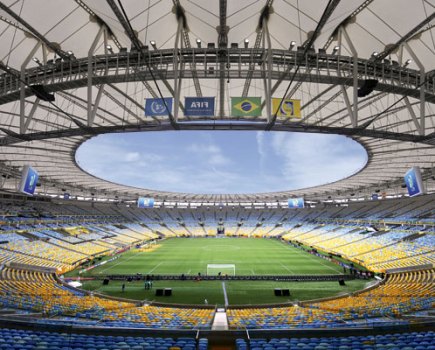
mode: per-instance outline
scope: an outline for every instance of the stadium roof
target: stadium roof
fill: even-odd
[[[133,199],[139,195],[168,200],[203,200],[216,201],[275,200],[302,195],[310,199],[336,198],[357,193],[367,195],[376,190],[397,194],[404,193],[403,174],[412,166],[421,166],[428,192],[434,192],[433,170],[435,159],[435,73],[435,0],[381,0],[261,0],[216,1],[196,0],[87,0],[38,1],[6,0],[0,3],[0,105],[0,158],[4,189],[16,189],[20,168],[27,163],[33,165],[41,175],[41,192],[61,194],[65,190],[75,195],[90,196],[91,192],[101,197]],[[331,184],[294,191],[271,193],[228,195],[200,195],[144,190],[111,183],[89,175],[77,166],[74,155],[78,145],[95,135],[109,132],[171,130],[234,129],[334,133],[350,136],[365,146],[369,155],[368,165],[355,175]],[[184,117],[184,97],[191,96],[216,96],[215,117]],[[231,117],[230,96],[261,97],[263,113],[255,117]],[[144,117],[144,99],[152,97],[174,97],[174,111],[168,116]],[[301,118],[287,118],[275,113],[269,101],[271,97],[299,99],[301,103]],[[373,92],[359,98],[370,81],[377,82]],[[49,102],[52,92],[56,101]]]

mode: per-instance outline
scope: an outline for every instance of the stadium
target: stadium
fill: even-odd
[[[305,350],[435,349],[435,29],[435,0],[240,0],[236,1],[174,0],[129,1],[125,0],[0,0],[0,349],[90,349],[111,350],[170,349]],[[167,154],[154,152],[165,145]],[[250,169],[254,160],[261,170]]]

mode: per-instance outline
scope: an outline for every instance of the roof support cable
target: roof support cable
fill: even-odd
[[[329,0],[329,1],[317,25],[308,42],[304,43],[302,57],[305,57],[309,49],[310,49],[320,33],[321,28],[323,27],[327,20],[332,14],[338,4],[341,0]],[[300,68],[301,64],[299,61],[298,63],[282,98],[278,107],[272,117],[270,121],[266,126],[265,130],[270,131],[275,124],[277,117],[279,111],[280,111],[283,102],[286,97],[295,78]]]
[[[133,29],[123,6],[121,0],[117,0],[122,13],[118,15],[120,21],[124,21],[123,25],[128,33],[132,43],[139,52],[143,52],[143,48],[135,33]],[[159,95],[168,113],[171,126],[178,131],[180,128],[176,122],[172,113],[169,109],[160,88],[158,84],[155,76],[149,64],[148,60],[145,59],[145,63],[148,69],[157,89]],[[114,4],[113,0],[107,0],[113,11],[116,13],[117,11],[116,5]]]

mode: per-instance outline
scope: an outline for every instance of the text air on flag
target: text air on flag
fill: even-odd
[[[261,97],[245,97],[247,98],[239,97],[231,97],[231,115],[236,117],[251,116],[261,116]]]
[[[272,98],[272,106],[273,114],[275,115],[276,113],[277,117],[293,118],[301,118],[300,104],[300,100],[288,99]],[[281,106],[280,105],[281,102]]]
[[[146,99],[145,104],[145,116],[164,116],[169,115],[172,111],[172,105],[173,99],[171,98],[166,98],[162,99],[160,98],[149,98],[151,99]]]
[[[214,116],[215,104],[215,97],[186,97],[184,107],[185,107],[184,114],[186,116]]]

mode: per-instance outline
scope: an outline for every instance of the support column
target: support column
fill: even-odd
[[[176,36],[175,35],[174,54],[174,59],[173,63],[174,67],[174,118],[175,122],[178,122],[178,116],[180,103],[181,83],[182,78],[180,73],[181,63],[181,56],[180,59],[178,53],[179,44],[182,49],[183,43],[181,37],[183,28],[181,18],[178,22]]]
[[[420,92],[420,129],[421,135],[425,135],[426,134],[425,125],[425,68],[423,64],[421,62],[418,57],[411,48],[407,42],[406,41],[403,45],[403,46],[408,52],[411,56],[412,58],[419,68],[420,72],[420,80],[419,84]]]
[[[104,87],[102,84],[99,88],[96,99],[94,105],[92,102],[92,91],[93,69],[93,56],[98,43],[100,41],[102,34],[106,32],[106,26],[102,25],[100,28],[88,52],[88,71],[87,102],[87,117],[88,115],[87,122],[89,127],[92,127],[96,114],[100,100]],[[107,35],[104,35],[104,45],[106,51],[107,41]]]
[[[357,127],[358,123],[358,94],[358,57],[357,52],[345,28],[340,26],[338,33],[338,43],[339,49],[337,53],[339,55],[341,55],[342,43],[343,35],[345,40],[348,45],[353,57],[353,73],[352,71],[353,79],[353,109],[349,98],[346,89],[342,84],[341,88],[345,103],[348,110],[349,115],[351,122],[352,127]],[[337,70],[338,76],[342,77],[341,71],[339,65]]]
[[[20,84],[20,134],[24,134],[27,130],[27,129],[39,103],[40,99],[37,98],[28,117],[26,119],[25,112],[25,91],[26,87],[25,76],[25,71],[28,64],[39,48],[40,48],[42,44],[39,40],[38,42],[30,52],[21,65],[20,76],[21,83]],[[43,55],[46,60],[46,54],[44,54],[45,51],[43,50]]]
[[[272,114],[272,103],[271,99],[272,81],[271,77],[272,71],[272,48],[269,30],[268,29],[268,22],[265,17],[262,26],[264,30],[263,41],[263,47],[265,50],[267,45],[267,67],[266,74],[264,78],[265,101],[266,105],[267,120],[268,124],[271,120]]]

